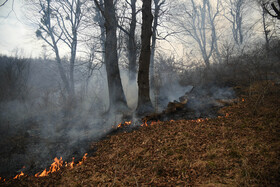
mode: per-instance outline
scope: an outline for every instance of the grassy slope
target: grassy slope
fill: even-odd
[[[95,186],[99,185],[134,186],[150,185],[155,186],[191,185],[228,186],[275,186],[280,185],[280,86],[270,82],[262,82],[240,89],[240,101],[231,106],[223,108],[221,112],[230,116],[207,120],[200,122],[183,120],[168,122],[159,122],[153,126],[145,127],[133,132],[117,134],[93,145],[99,149],[94,156],[88,158],[83,165],[71,169],[63,170],[44,178],[26,177],[16,181],[6,183],[5,185],[17,185],[40,186],[44,185],[79,186]]]

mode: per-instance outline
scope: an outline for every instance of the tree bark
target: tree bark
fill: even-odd
[[[105,60],[107,75],[108,86],[109,92],[109,109],[114,111],[116,110],[120,110],[122,111],[127,109],[127,105],[125,96],[123,91],[118,64],[117,47],[117,37],[116,35],[117,23],[113,1],[114,0],[108,0],[104,1],[105,5],[104,13],[105,19],[106,38],[105,45]]]
[[[154,0],[155,8],[154,17],[154,21],[152,31],[152,43],[151,48],[150,65],[150,87],[153,91],[155,83],[154,72],[154,60],[155,52],[156,40],[158,21],[159,12],[160,8],[159,4],[159,0]]]
[[[151,0],[143,0],[142,11],[142,18],[141,45],[141,51],[139,61],[138,83],[138,102],[137,113],[141,115],[153,111],[153,107],[150,98],[149,91],[150,93],[149,80],[149,75],[150,59],[151,51],[150,42],[152,34],[152,28],[153,16],[151,10]]]
[[[131,4],[132,14],[130,25],[128,44],[128,51],[129,69],[129,77],[130,81],[134,81],[136,80],[137,70],[137,62],[136,64],[137,56],[137,50],[135,38],[136,22],[136,0],[131,0]]]

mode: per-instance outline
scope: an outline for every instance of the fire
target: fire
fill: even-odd
[[[88,155],[86,152],[82,159],[83,160],[79,161],[80,162],[76,165],[78,166],[82,164],[87,158],[87,154]]]
[[[73,156],[72,161],[72,162],[68,164],[66,161],[65,166],[65,167],[69,167],[71,170],[73,168],[75,163],[74,164],[74,160],[75,158]]]
[[[242,98],[242,102],[245,102],[245,100],[246,99]]]
[[[61,156],[59,160],[57,157],[54,159],[54,161],[51,165],[48,172],[46,169],[42,172],[40,174],[40,172],[36,174],[35,173],[35,177],[41,177],[48,176],[49,173],[52,173],[60,170],[60,169],[63,165],[63,161]]]
[[[133,123],[130,121],[126,121],[123,123],[119,123],[117,126],[117,128],[119,128],[131,125]]]
[[[67,162],[64,163],[62,159],[62,158],[61,156],[59,160],[57,157],[54,160],[54,161],[51,165],[48,171],[47,170],[46,168],[43,172],[35,174],[35,177],[44,177],[49,175],[49,173],[53,173],[59,171],[63,166],[64,165],[65,167],[69,167],[71,169],[73,168],[75,164],[74,161],[74,156],[72,162],[68,164]],[[78,166],[82,164],[87,158],[87,154],[86,152],[82,159],[80,162],[75,165]]]
[[[17,179],[25,175],[24,174],[21,170],[21,173],[15,176],[13,179]],[[1,181],[1,176],[0,179]],[[5,182],[5,179],[4,180]]]
[[[146,126],[147,128],[148,124],[146,120],[142,125],[141,123],[142,128],[144,126]]]
[[[199,118],[195,120],[189,120],[192,122],[200,123],[208,120],[208,118]]]

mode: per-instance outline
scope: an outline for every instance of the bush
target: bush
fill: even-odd
[[[13,100],[17,99],[22,100],[26,99],[28,92],[28,88],[27,84],[29,75],[29,61],[26,59],[22,59],[15,57],[0,56],[0,102],[9,100]]]

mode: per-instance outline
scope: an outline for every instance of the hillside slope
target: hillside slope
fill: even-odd
[[[238,186],[242,185],[249,186],[276,186],[280,184],[280,85],[267,81],[253,84],[249,87],[235,89],[240,93],[238,102],[221,110],[225,116],[214,119],[200,120],[183,120],[153,123],[153,125],[127,133],[119,133],[92,145],[97,150],[94,155],[90,156],[83,164],[72,169],[63,169],[45,178],[25,177],[0,184],[5,186],[99,186],[111,185],[119,186],[176,186],[200,185],[207,186]]]

